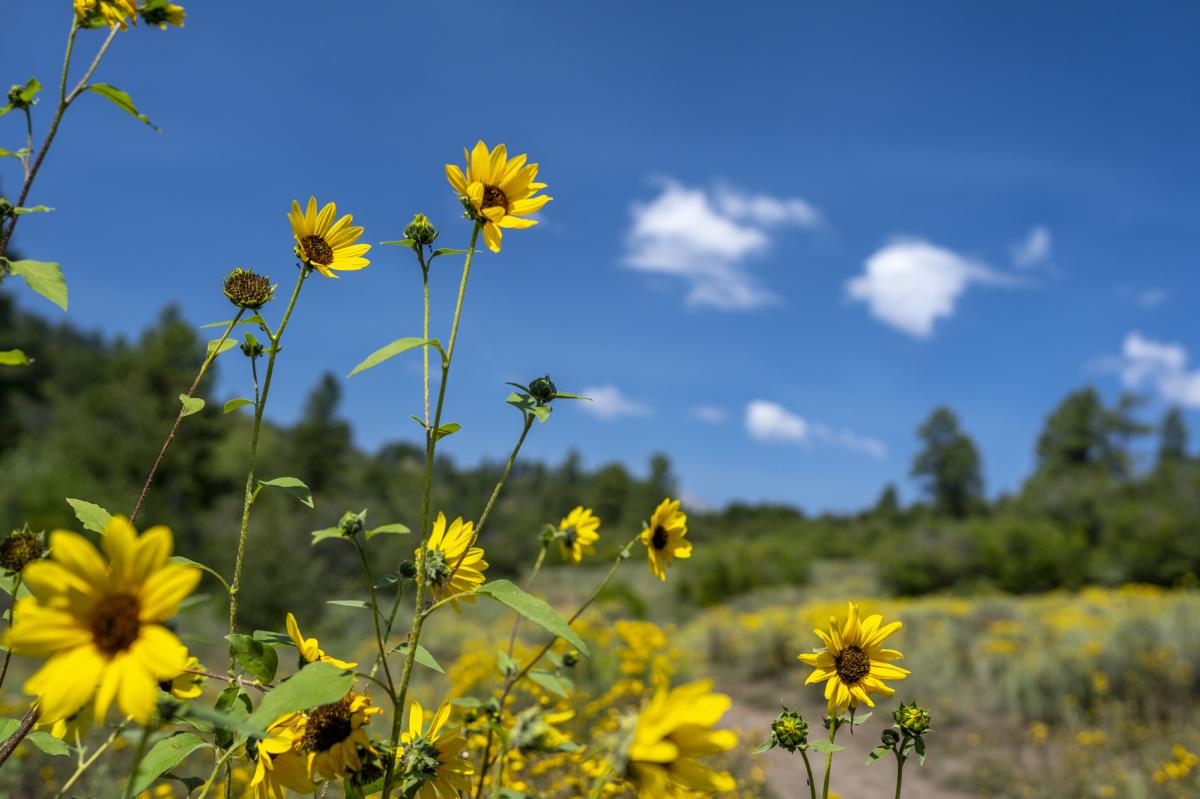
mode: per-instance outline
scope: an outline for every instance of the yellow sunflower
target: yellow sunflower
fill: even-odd
[[[299,202],[294,199],[289,217],[296,243],[295,254],[308,266],[314,268],[326,277],[337,278],[333,271],[346,271],[362,269],[369,265],[369,260],[363,257],[370,249],[370,244],[354,244],[362,235],[364,228],[352,226],[352,215],[347,214],[336,220],[336,204],[328,203],[318,211],[316,197],[310,197],[306,209],[302,211]]]
[[[465,521],[460,517],[448,526],[444,514],[439,512],[426,548],[424,564],[425,575],[431,585],[440,590],[443,596],[452,596],[473,590],[485,581],[484,572],[488,566],[482,548],[470,546],[474,533],[474,522]],[[474,597],[465,597],[466,601],[474,602]]]
[[[255,769],[248,786],[250,795],[257,799],[284,799],[286,789],[302,794],[312,793],[316,788],[309,776],[305,755],[299,751],[306,734],[306,719],[301,713],[288,713],[278,719],[267,728],[268,737],[248,747],[248,752],[255,761]]]
[[[591,555],[595,553],[594,545],[599,536],[597,531],[600,525],[600,519],[589,509],[578,506],[562,519],[559,526],[558,539],[563,558],[576,564],[580,563],[584,555]]]
[[[183,671],[171,678],[162,682],[159,686],[177,699],[192,699],[200,696],[206,679],[205,675],[194,673],[196,669],[201,671],[202,667],[197,657],[189,657]]]
[[[179,603],[192,592],[202,576],[198,569],[167,563],[173,544],[171,530],[159,525],[140,536],[125,517],[112,517],[101,541],[103,554],[81,534],[59,530],[50,535],[50,558],[27,565],[23,578],[33,594],[18,601],[7,640],[14,653],[49,659],[26,683],[23,690],[38,697],[42,722],[51,722],[72,716],[94,697],[96,720],[102,720],[115,700],[123,713],[144,724],[153,716],[160,682],[175,677],[187,666],[187,649],[162,623],[174,615]]]
[[[537,191],[545,188],[547,184],[534,182],[538,172],[538,164],[527,164],[527,154],[508,159],[505,145],[501,144],[490,150],[481,139],[469,154],[463,149],[467,166],[466,175],[457,165],[447,164],[445,170],[449,182],[468,207],[469,212],[482,226],[485,243],[494,253],[501,250],[502,228],[522,229],[537,225],[537,220],[525,217],[538,211],[552,198],[544,195],[534,196]]]
[[[811,654],[800,654],[799,661],[814,667],[805,684],[826,681],[825,694],[828,715],[835,717],[861,703],[874,707],[871,694],[891,697],[895,691],[882,681],[886,679],[898,680],[904,678],[911,672],[889,663],[904,656],[900,651],[881,648],[884,640],[903,627],[899,621],[882,626],[882,615],[873,615],[860,622],[858,605],[850,602],[847,620],[839,631],[836,618],[831,618],[829,634],[819,629],[813,631],[826,644],[823,649]]]
[[[165,31],[169,25],[183,27],[186,16],[186,12],[183,6],[163,0],[146,0],[139,10],[143,20],[151,25],[155,25]]]
[[[73,4],[77,20],[82,26],[91,27],[106,24],[111,27],[120,26],[122,30],[126,30],[130,21],[136,25],[137,11],[134,0],[74,0]]]
[[[397,767],[408,781],[421,782],[414,799],[458,799],[460,793],[470,790],[470,778],[474,771],[473,764],[461,754],[468,743],[456,730],[445,729],[451,710],[449,702],[444,702],[435,713],[429,716],[418,701],[413,701],[409,712],[408,730],[401,733],[401,748],[397,754]]]
[[[363,765],[359,750],[376,754],[364,729],[374,715],[382,713],[382,708],[373,707],[367,696],[351,692],[338,702],[320,706],[309,711],[302,739],[302,747],[307,756],[306,769],[309,776],[335,779],[345,776],[348,772],[359,771]]]
[[[647,527],[641,533],[640,540],[647,547],[650,569],[661,581],[666,581],[666,569],[671,565],[673,558],[691,558],[692,544],[685,540],[687,529],[687,516],[680,509],[680,501],[666,498],[659,505],[654,512]]]
[[[45,731],[57,738],[77,747],[82,738],[86,736],[91,726],[92,708],[85,706],[76,713],[68,717],[51,722],[44,722],[40,717],[34,728]]]
[[[286,620],[286,626],[288,634],[298,651],[303,665],[314,662],[327,662],[339,668],[351,669],[357,666],[357,662],[348,662],[328,656],[319,646],[319,641],[315,638],[304,638],[294,615],[289,611]]]
[[[728,696],[711,692],[712,682],[705,680],[668,690],[661,688],[639,716],[633,743],[629,750],[627,777],[640,797],[687,797],[696,792],[718,792],[731,790],[737,786],[729,773],[714,771],[696,760],[732,749],[737,743],[737,736],[730,730],[714,730],[713,727],[730,707],[731,702]]]

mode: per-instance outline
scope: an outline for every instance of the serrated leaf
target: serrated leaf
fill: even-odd
[[[269,487],[281,489],[312,509],[314,504],[310,491],[304,482],[294,477],[281,477],[266,481],[259,481],[259,485]]]
[[[445,674],[444,670],[430,652],[422,645],[418,644],[414,658],[415,662],[440,673]],[[402,643],[393,651],[400,652],[406,652],[408,647],[408,643]]]
[[[541,687],[563,698],[569,698],[568,692],[556,676],[548,672],[540,670],[531,670],[526,676]]]
[[[73,498],[66,498],[67,503],[71,505],[77,518],[86,529],[103,535],[112,515],[105,508],[90,502]]]
[[[368,540],[377,535],[386,534],[409,534],[411,531],[407,526],[399,523],[392,523],[379,526],[365,532],[365,538]]]
[[[300,671],[271,690],[261,699],[258,706],[246,722],[251,725],[264,728],[286,713],[304,710],[338,701],[346,695],[355,679],[352,671],[340,669],[326,662],[316,662],[305,665]]]
[[[186,417],[194,414],[202,410],[206,404],[204,398],[190,397],[185,394],[180,394],[179,397],[182,407],[180,416]]]
[[[61,756],[68,755],[70,751],[68,746],[61,740],[48,733],[39,731],[35,731],[28,734],[26,739],[41,751],[46,754],[53,756]]]
[[[278,665],[278,657],[274,648],[250,636],[241,634],[235,634],[226,638],[230,643],[231,652],[237,663],[241,665],[244,670],[259,682],[264,684],[269,683],[274,679]]]
[[[507,580],[497,580],[483,584],[472,593],[488,596],[504,604],[525,618],[540,626],[552,634],[565,640],[586,656],[590,656],[586,643],[553,608],[542,600],[529,594]]]
[[[422,339],[418,337],[407,337],[396,340],[374,352],[356,366],[346,377],[352,377],[361,372],[374,367],[395,356],[418,347],[435,344],[440,351],[441,345],[434,339]]]
[[[223,413],[228,414],[244,406],[254,404],[252,400],[244,398],[235,398],[227,401],[223,407]]]
[[[228,591],[229,587],[228,583],[222,575],[213,568],[184,556],[177,555],[169,557],[168,562],[200,569],[216,578]]]
[[[196,750],[210,746],[205,740],[190,732],[179,732],[168,737],[158,740],[150,750],[143,756],[131,778],[130,795],[138,795],[147,789],[161,776],[175,767]]]
[[[89,84],[86,89],[106,98],[118,107],[125,111],[135,118],[147,124],[157,132],[162,132],[144,114],[140,112],[132,100],[129,94],[108,84]]]
[[[11,273],[22,277],[33,291],[38,293],[60,307],[65,312],[68,308],[68,289],[59,264],[54,262],[44,262],[29,260],[19,260],[17,261],[5,261],[7,268]]]
[[[327,600],[326,604],[345,607],[349,607],[359,609],[371,609],[372,606],[370,602],[359,600]]]
[[[9,366],[23,366],[30,365],[31,361],[24,352],[18,349],[12,350],[0,351],[0,365]]]

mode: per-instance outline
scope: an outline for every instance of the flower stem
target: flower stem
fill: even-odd
[[[549,546],[549,541],[543,541],[538,555],[530,575],[523,586],[523,590],[528,593],[543,564],[547,550]],[[514,619],[507,650],[507,654],[511,657],[514,651],[516,638],[521,618],[519,613],[514,612]]]
[[[899,756],[897,758],[897,765],[896,784],[895,799],[900,799],[901,795],[903,776],[903,770],[907,758]]]
[[[824,779],[821,799],[829,799],[829,790],[833,753],[832,746],[826,753]],[[832,745],[841,722],[840,718],[835,717],[831,719],[828,742]]]
[[[22,573],[18,572],[13,575],[13,580],[10,607],[8,617],[8,625],[11,629],[18,594],[22,581]],[[10,647],[6,649],[2,667],[0,667],[0,688],[2,688],[9,667],[12,654],[12,649]]]
[[[0,768],[5,764],[22,740],[29,734],[37,720],[38,714],[36,706],[31,706],[23,716],[18,727],[0,746]]]
[[[238,597],[247,541],[251,509],[258,492],[255,487],[255,470],[258,445],[262,422],[281,339],[295,306],[302,286],[311,269],[303,265],[286,310],[276,332],[268,333],[271,343],[267,368],[260,393],[255,379],[255,413],[249,453],[249,463],[245,488],[242,518],[234,568],[234,575],[229,588],[229,636],[235,635]],[[234,657],[231,643],[229,661],[230,672],[234,669]]]
[[[54,799],[62,799],[79,779],[111,745],[124,729],[128,722],[128,717],[118,725],[107,738],[87,759],[80,762],[75,771],[64,784],[56,795]]]
[[[394,683],[387,658],[386,642],[381,628],[377,594],[375,589],[374,580],[367,557],[365,547],[357,534],[354,534],[352,541],[360,557],[369,593],[371,604],[371,613],[379,655],[384,671],[389,697],[394,697]]]
[[[147,477],[130,517],[130,524],[135,522],[154,479],[164,459],[166,453],[181,425],[185,412],[182,406],[171,429],[163,443],[159,453]],[[244,313],[245,308],[240,308],[220,338],[207,354],[196,376],[185,395],[191,399],[197,389],[200,382],[210,366],[220,352],[223,345]]]
[[[805,749],[801,749],[800,751],[807,774],[807,780],[811,799],[816,799],[816,790],[814,777],[810,762]]]
[[[138,768],[145,754],[147,745],[152,731],[152,725],[148,723],[143,725],[142,732],[139,738],[130,769],[130,774],[123,793],[124,799],[132,799],[133,791],[133,787],[137,774]]]

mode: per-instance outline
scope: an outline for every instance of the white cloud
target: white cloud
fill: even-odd
[[[887,456],[887,446],[877,439],[861,435],[845,429],[836,429],[821,423],[813,423],[775,403],[764,400],[755,400],[746,405],[745,426],[751,437],[761,442],[781,442],[807,445],[815,442],[839,446],[881,459]]]
[[[618,387],[614,385],[587,386],[581,393],[593,401],[579,403],[584,409],[602,419],[609,420],[625,416],[645,416],[650,414],[651,410],[648,406],[631,400],[624,396]]]
[[[1200,407],[1200,370],[1188,371],[1188,353],[1182,345],[1174,343],[1164,343],[1145,338],[1139,332],[1132,332],[1125,337],[1119,367],[1122,383],[1129,389],[1136,390],[1146,387],[1153,389],[1168,403],[1191,407]]]
[[[1137,302],[1139,306],[1145,309],[1152,309],[1161,305],[1167,300],[1168,296],[1166,291],[1160,288],[1154,288],[1143,291],[1137,296]]]
[[[724,422],[728,416],[727,412],[724,409],[713,406],[700,406],[693,409],[691,413],[692,418],[705,422],[715,424]]]
[[[878,250],[865,261],[865,273],[848,281],[847,290],[850,298],[866,302],[876,318],[913,336],[923,338],[931,334],[936,320],[953,314],[958,300],[971,284],[1000,285],[1011,284],[1011,279],[961,255],[919,239],[899,239]]]
[[[647,203],[635,203],[632,208],[633,224],[627,236],[625,264],[640,271],[679,277],[688,285],[686,303],[693,306],[709,306],[727,310],[752,309],[776,302],[778,298],[747,270],[746,260],[769,250],[774,229],[784,225],[810,228],[819,223],[820,214],[802,199],[745,194],[727,186],[715,189],[691,188],[667,179],[659,196]]]
[[[1021,268],[1030,268],[1044,263],[1049,260],[1052,249],[1052,239],[1049,229],[1043,226],[1037,226],[1031,229],[1027,237],[1021,242],[1012,247],[1012,256],[1014,264]]]

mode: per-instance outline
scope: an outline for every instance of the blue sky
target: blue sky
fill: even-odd
[[[779,4],[605,3],[581,13],[570,3],[349,3],[289,2],[287,10],[229,0],[191,4],[184,30],[140,29],[120,36],[97,78],[126,90],[164,132],[157,134],[93,96],[73,108],[31,198],[59,210],[23,220],[17,240],[28,257],[62,262],[71,286],[71,320],[115,334],[136,335],[172,300],[197,324],[228,317],[219,280],[234,265],[270,272],[286,289],[294,278],[286,213],[291,198],[315,195],[353,213],[371,242],[398,238],[413,212],[426,211],[443,230],[442,245],[461,246],[468,231],[442,170],[479,137],[531,155],[554,197],[534,230],[509,232],[502,254],[481,256],[472,277],[446,417],[465,428],[443,446],[465,463],[504,455],[519,429],[503,383],[549,371],[563,390],[592,389],[601,403],[563,408],[529,440],[528,455],[557,462],[573,446],[593,465],[619,458],[640,470],[652,451],[670,453],[687,494],[714,505],[734,498],[792,501],[812,510],[858,508],[894,480],[907,492],[915,428],[937,403],[951,404],[982,448],[989,491],[1014,489],[1032,465],[1033,441],[1048,410],[1068,391],[1092,381],[1110,396],[1127,386],[1146,392],[1152,417],[1170,401],[1200,408],[1200,372],[1193,371],[1200,205],[1198,9],[1192,4],[1030,3]],[[419,333],[419,274],[405,250],[376,246],[367,271],[307,285],[285,346],[269,416],[289,422],[323,370],[344,374],[366,354],[395,338]],[[419,435],[419,360],[413,354],[345,382],[345,409],[363,446]],[[54,83],[70,14],[67,2],[20,3],[8,10],[0,48],[0,77]],[[435,325],[445,328],[460,266],[447,257],[434,270]],[[222,369],[221,393],[245,393],[233,358]],[[0,147],[21,144],[16,115],[0,120]],[[4,184],[13,190],[16,163],[6,158]],[[58,312],[26,292],[23,306]]]

